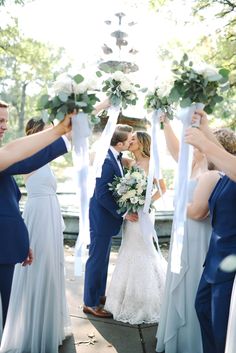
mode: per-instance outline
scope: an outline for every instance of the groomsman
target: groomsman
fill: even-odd
[[[100,304],[104,304],[107,275],[111,245],[112,236],[117,235],[120,229],[123,220],[123,216],[117,213],[118,207],[116,202],[107,184],[112,182],[115,176],[123,176],[123,170],[121,158],[122,151],[128,150],[132,136],[132,127],[121,124],[117,126],[112,138],[110,147],[102,168],[102,173],[101,177],[96,179],[96,183],[94,193],[90,201],[89,213],[90,225],[90,238],[89,257],[86,264],[84,288],[84,304],[83,311],[98,317],[112,317],[112,314],[103,309]],[[125,218],[133,222],[137,220],[137,214],[128,214]]]
[[[5,323],[8,308],[15,263],[21,263],[24,265],[32,263],[32,254],[29,248],[29,243],[28,232],[19,209],[19,202],[21,195],[20,191],[12,175],[21,174],[27,174],[39,168],[59,156],[67,152],[66,138],[60,138],[34,155],[20,162],[14,164],[0,173],[0,226],[1,232],[0,245],[0,292],[2,305],[3,319],[3,327]],[[8,117],[8,104],[0,101],[0,142],[3,137],[7,129]],[[65,120],[67,127],[65,124],[65,133],[71,130],[71,120],[69,116]]]

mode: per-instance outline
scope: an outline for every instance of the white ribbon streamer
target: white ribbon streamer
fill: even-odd
[[[89,242],[89,217],[88,213],[89,209],[89,197],[88,193],[89,187],[88,183],[89,165],[89,144],[88,137],[90,136],[91,132],[88,121],[88,115],[84,113],[80,113],[72,119],[72,140],[74,148],[73,159],[74,167],[76,172],[79,208],[80,215],[79,218],[79,232],[76,243],[75,248],[75,260],[74,271],[76,276],[81,276],[83,272],[83,265],[85,261],[86,249]]]
[[[145,242],[150,250],[153,250],[154,244],[153,245],[153,241],[154,239],[159,253],[163,262],[164,267],[166,270],[167,263],[161,252],[159,245],[158,238],[154,226],[155,216],[154,212],[146,213],[142,209],[138,211],[138,217],[141,230],[141,233]]]
[[[171,256],[171,271],[174,273],[180,273],[181,267],[181,257],[183,245],[184,229],[185,222],[186,218],[186,214],[188,193],[188,182],[190,178],[192,165],[193,150],[192,146],[189,145],[184,142],[184,137],[186,128],[191,125],[191,119],[193,114],[196,109],[202,109],[205,105],[198,103],[182,109],[181,110],[177,117],[182,123],[182,132],[180,144],[179,157],[178,162],[177,181],[175,189],[175,194],[174,198],[175,210],[173,222],[172,231],[173,242]]]
[[[102,167],[103,164],[107,154],[107,152],[109,148],[111,139],[115,129],[120,111],[120,106],[111,106],[108,110],[108,115],[109,117],[106,125],[96,146],[96,153],[93,165],[94,172],[96,177],[101,177]]]
[[[150,154],[149,169],[147,186],[145,202],[143,211],[144,213],[148,213],[150,208],[153,186],[153,182],[155,177],[156,178],[158,182],[158,186],[161,194],[161,189],[159,184],[160,174],[160,161],[159,156],[158,145],[157,141],[161,141],[159,140],[158,135],[160,136],[160,117],[162,113],[161,109],[158,109],[153,112],[151,120],[151,139]]]

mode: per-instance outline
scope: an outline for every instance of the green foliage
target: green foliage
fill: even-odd
[[[23,135],[25,116],[33,117],[36,113],[36,98],[48,83],[53,79],[54,73],[62,70],[59,64],[64,51],[60,48],[55,49],[43,43],[36,41],[31,38],[27,38],[19,31],[17,19],[13,19],[13,23],[0,31],[0,86],[1,92],[0,97],[8,102],[14,109],[11,110],[11,116],[16,121],[19,134]],[[63,70],[67,68],[63,67]]]
[[[158,88],[153,91],[155,92],[149,92],[145,97],[145,103],[144,107],[148,110],[156,110],[161,109],[162,112],[166,114],[168,118],[172,120],[174,112],[172,104],[173,104],[173,99],[172,99],[169,97],[165,96],[161,97],[159,94],[159,90]]]
[[[92,113],[95,109],[94,104],[99,101],[99,100],[94,93],[89,93],[86,85],[83,90],[79,89],[79,84],[84,81],[84,77],[78,73],[76,76],[72,77],[68,76],[64,82],[56,81],[57,87],[59,84],[59,88],[56,89],[55,96],[52,97],[48,95],[42,95],[38,101],[38,110],[43,110],[43,119],[46,120],[52,121],[55,119],[62,120],[66,114],[70,114],[76,111],[77,113],[81,111],[89,115],[91,124],[99,123],[99,119],[95,117]],[[45,114],[45,111],[47,111],[49,115]]]
[[[25,1],[23,0],[14,0],[14,2],[15,4],[24,5]],[[0,6],[5,6],[6,4],[6,0],[0,0]]]
[[[177,79],[174,82],[174,86],[170,93],[170,98],[174,101],[180,101],[180,106],[184,108],[185,107],[189,106],[193,103],[203,103],[205,106],[204,110],[208,113],[212,113],[214,108],[216,104],[222,102],[223,98],[220,94],[222,91],[228,89],[228,80],[229,70],[224,69],[218,70],[214,69],[213,67],[207,66],[204,68],[194,69],[193,62],[189,61],[187,64],[188,57],[185,53],[180,63],[175,61],[173,71]]]
[[[172,169],[163,169],[162,172],[163,179],[165,180],[166,185],[167,189],[174,189],[174,170]]]
[[[112,105],[117,106],[121,104],[122,108],[126,109],[128,105],[135,105],[138,99],[137,95],[135,91],[135,87],[140,87],[137,85],[135,85],[129,81],[129,80],[125,75],[120,72],[116,72],[115,74],[104,81],[103,84],[102,91],[105,92],[109,99],[112,104]]]

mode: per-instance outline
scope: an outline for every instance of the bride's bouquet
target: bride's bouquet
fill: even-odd
[[[97,88],[96,80],[85,80],[81,74],[77,74],[76,76],[72,77],[67,75],[63,75],[59,76],[53,84],[49,94],[42,95],[38,102],[38,110],[43,110],[42,117],[44,121],[52,121],[55,119],[62,120],[66,114],[70,113],[76,110],[77,113],[82,112],[88,114],[91,123],[95,124],[99,122],[99,119],[91,113],[94,111],[94,107],[95,103],[99,100],[94,92]]]
[[[126,109],[128,105],[135,105],[137,101],[138,97],[137,98],[136,88],[140,86],[137,84],[132,83],[130,79],[124,73],[120,71],[116,71],[116,72],[105,80],[104,79],[103,84],[102,91],[105,92],[109,99],[112,105],[117,106],[121,104],[122,108]]]
[[[188,61],[188,57],[185,53],[179,64],[176,60],[174,63],[173,73],[175,74],[175,78],[174,85],[170,93],[169,98],[174,102],[180,101],[180,106],[183,108],[191,106],[192,103],[201,103],[205,105],[204,110],[209,114],[213,112],[215,105],[223,100],[221,93],[229,88],[228,79],[229,71],[223,68],[219,69],[201,62],[194,65],[192,61]]]
[[[135,213],[144,206],[145,201],[147,185],[147,176],[143,170],[136,166],[132,166],[130,169],[126,169],[124,176],[122,177],[115,176],[114,181],[108,184],[109,186],[109,190],[111,190],[114,196],[119,207],[117,213],[123,213],[127,211]]]

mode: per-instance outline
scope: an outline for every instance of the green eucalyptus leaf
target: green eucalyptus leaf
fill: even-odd
[[[39,110],[40,108],[44,108],[46,104],[47,104],[50,99],[50,96],[46,94],[44,95],[43,95],[39,98],[38,102],[38,106]]]
[[[209,105],[208,105],[204,107],[204,111],[208,114],[212,114],[213,110],[213,108]]]
[[[180,101],[180,106],[183,108],[191,106],[192,102],[190,98],[185,98]]]
[[[224,77],[228,79],[228,78],[230,71],[227,69],[223,68],[219,70],[219,74]]]
[[[73,79],[77,84],[82,83],[80,82],[84,81],[84,77],[80,74],[78,74],[74,76]]]
[[[99,78],[103,76],[101,75],[103,75],[101,71],[96,71],[96,76]]]
[[[68,94],[62,91],[60,92],[59,92],[58,96],[61,101],[62,102],[66,102],[68,98]]]
[[[65,114],[63,112],[59,111],[58,112],[56,115],[56,119],[61,120],[63,120]]]

